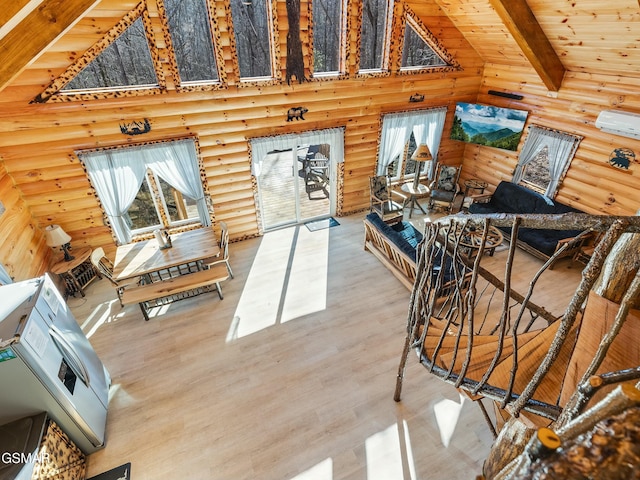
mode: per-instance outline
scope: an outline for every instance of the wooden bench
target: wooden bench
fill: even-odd
[[[222,291],[219,282],[226,280],[229,274],[225,264],[218,264],[210,268],[151,283],[126,286],[122,294],[122,301],[123,305],[138,303],[145,319],[149,321],[148,308],[165,304],[181,299],[191,297],[211,290],[205,288],[214,285],[220,299],[223,299]],[[179,295],[186,292],[191,293],[180,297]],[[153,301],[153,305],[148,304]]]

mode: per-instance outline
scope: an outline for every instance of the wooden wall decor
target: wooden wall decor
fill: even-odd
[[[304,107],[300,106],[296,107],[294,107],[290,108],[287,112],[287,122],[289,122],[293,120],[305,120],[304,118],[304,114],[308,112],[308,109]]]
[[[412,95],[411,95],[409,99],[409,102],[412,103],[418,103],[423,102],[425,97],[423,94],[416,93]]]
[[[146,118],[141,121],[134,121],[120,124],[120,129],[123,134],[130,135],[132,136],[147,133],[151,130],[151,125],[149,120]]]
[[[635,153],[631,149],[625,148],[615,148],[611,153],[609,157],[609,164],[614,167],[624,170],[628,170],[631,164],[636,161]]]
[[[302,44],[300,34],[300,0],[286,0],[286,6],[288,22],[287,45],[286,72],[286,81],[289,85],[294,76],[297,80],[299,84],[307,80],[304,71],[304,63],[302,49]]]

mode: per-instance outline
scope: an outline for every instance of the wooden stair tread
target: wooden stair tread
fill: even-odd
[[[471,357],[465,377],[478,381],[480,380],[492,362],[495,355],[499,337],[495,336],[495,340],[492,342],[473,346]],[[499,361],[502,361],[511,356],[513,349],[513,337],[509,335],[504,338],[503,346]],[[455,359],[453,371],[459,373],[466,358],[467,353],[467,349],[459,348]],[[518,335],[519,346],[524,345],[541,333],[541,329],[527,333]],[[454,357],[454,352],[450,352],[439,356],[439,362],[442,367],[448,369]]]
[[[514,382],[513,391],[517,393],[522,392],[530,380],[548,351],[559,326],[559,320],[546,328],[534,339],[518,348],[518,370]],[[576,321],[561,349],[558,357],[534,394],[534,398],[549,404],[556,405],[558,401],[566,373],[566,369],[573,350],[580,321]],[[487,383],[504,389],[508,387],[509,379],[512,367],[512,356],[501,362],[492,373]]]

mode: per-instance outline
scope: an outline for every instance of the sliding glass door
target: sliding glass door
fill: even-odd
[[[339,135],[320,135],[316,132],[252,140],[253,165],[258,184],[259,211],[264,231],[289,225],[304,223],[311,220],[329,217],[335,212],[335,174],[337,161],[342,161],[343,142],[342,129]]]

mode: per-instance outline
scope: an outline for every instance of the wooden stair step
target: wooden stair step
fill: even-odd
[[[559,326],[561,322],[557,321],[546,328],[537,336],[526,344],[518,347],[518,368],[514,382],[513,391],[517,393],[522,392],[530,380],[548,351]],[[562,346],[556,360],[534,394],[534,398],[553,405],[557,404],[565,377],[568,364],[574,348],[577,333],[579,329],[580,321],[574,323],[567,339]],[[508,387],[512,366],[512,356],[504,360],[498,365],[489,378],[488,383],[503,389]]]
[[[471,358],[465,377],[479,381],[487,370],[494,358],[498,343],[498,337],[494,335],[495,341],[479,345],[474,345],[472,349]],[[500,362],[511,356],[513,349],[513,337],[509,335],[504,338],[502,350],[499,360]],[[453,372],[460,372],[462,366],[466,358],[467,352],[467,348],[460,348],[455,356]],[[518,346],[524,345],[540,334],[541,330],[538,330],[518,335]],[[439,356],[439,362],[442,367],[448,369],[454,357],[454,352],[450,352]]]

